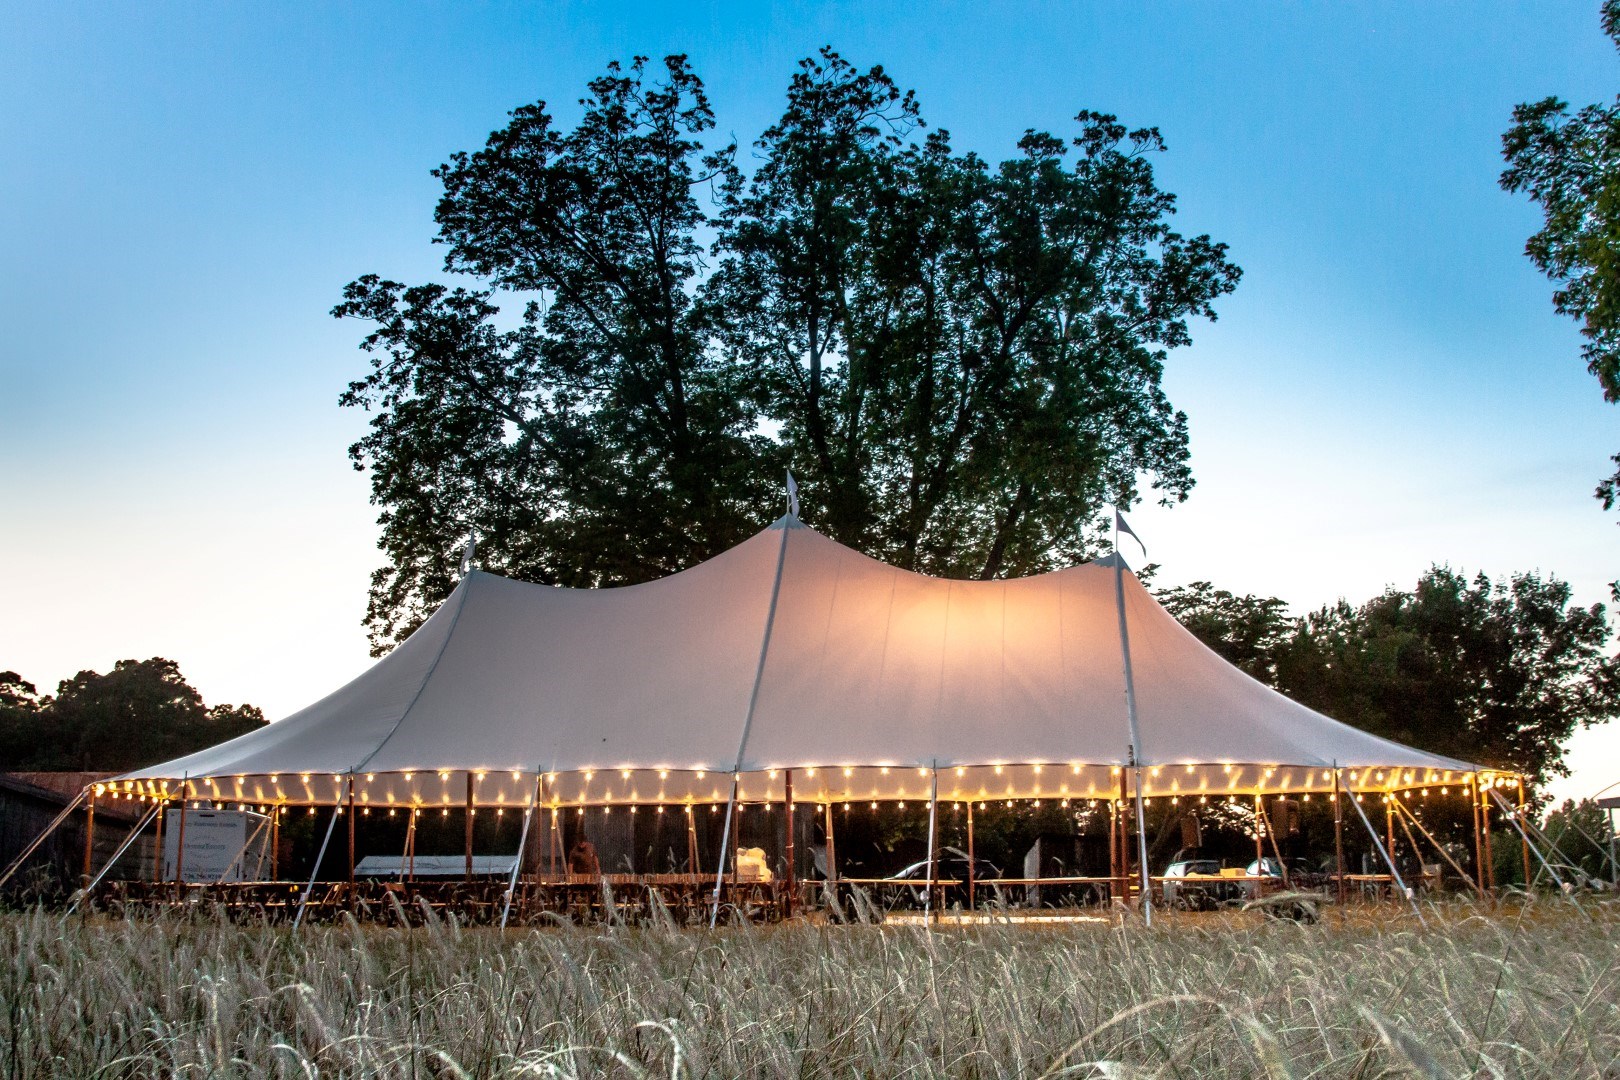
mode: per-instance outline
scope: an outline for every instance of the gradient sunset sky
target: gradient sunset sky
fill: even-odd
[[[1196,487],[1187,505],[1131,515],[1166,584],[1200,579],[1286,599],[1296,611],[1412,583],[1431,562],[1496,576],[1534,568],[1569,580],[1583,603],[1603,601],[1620,568],[1620,532],[1590,496],[1620,442],[1620,418],[1582,367],[1575,324],[1553,315],[1548,284],[1521,254],[1538,211],[1498,188],[1500,138],[1514,104],[1555,93],[1582,105],[1620,90],[1620,59],[1598,29],[1598,4],[863,4],[822,4],[10,5],[0,38],[0,663],[48,689],[77,670],[160,654],[176,660],[209,702],[255,702],[278,718],[332,689],[369,663],[361,623],[376,534],[366,481],[345,459],[365,416],[337,407],[338,392],[364,369],[359,327],[327,316],[345,281],[369,271],[412,282],[440,276],[430,169],[456,150],[476,148],[516,105],[544,98],[569,122],[584,83],[612,58],[687,52],[707,84],[723,135],[747,144],[777,116],[794,62],[828,43],[862,66],[881,62],[961,148],[1004,158],[1027,127],[1068,135],[1081,108],[1161,128],[1170,149],[1155,162],[1161,184],[1180,197],[1179,229],[1228,242],[1245,280],[1168,363],[1168,393],[1190,415]],[[1578,737],[1564,794],[1588,794],[1620,777],[1620,727]]]

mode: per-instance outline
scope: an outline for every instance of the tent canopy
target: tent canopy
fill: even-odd
[[[1163,609],[1115,557],[1015,581],[963,581],[932,578],[888,566],[826,538],[790,516],[708,562],[658,581],[620,588],[577,590],[525,583],[474,570],[414,634],[354,681],[292,716],[220,745],[118,778],[124,789],[244,802],[330,803],[349,796],[366,805],[523,805],[530,801],[602,804],[726,801],[736,772],[744,801],[779,800],[790,768],[798,799],[927,799],[936,773],[942,799],[1119,797],[1131,762],[1116,583],[1119,578],[1133,664],[1145,792],[1149,796],[1329,790],[1336,766],[1357,790],[1461,783],[1475,766],[1384,740],[1316,713],[1247,676],[1199,642]]]

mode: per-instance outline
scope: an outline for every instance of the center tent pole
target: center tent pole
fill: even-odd
[[[341,803],[334,803],[333,814],[312,868],[309,880],[301,897],[292,928],[296,931],[300,926],[323,859],[340,815]],[[352,770],[346,776],[346,783],[352,788],[353,774]]]
[[[1143,912],[1147,925],[1152,926],[1152,905],[1141,769],[1142,743],[1139,725],[1124,595],[1123,576],[1124,563],[1118,549],[1118,532],[1123,520],[1116,509],[1114,557],[1116,606],[1123,665],[1124,689],[1130,738],[1128,762],[1135,775],[1135,813],[1137,826]]]
[[[733,782],[717,866],[709,926],[712,930],[717,924],[728,854],[732,836],[732,819],[737,805],[740,777],[749,736],[757,705],[777,611],[789,536],[792,529],[798,528],[796,486],[789,474],[789,513],[780,521],[782,532],[759,658],[732,771]]]

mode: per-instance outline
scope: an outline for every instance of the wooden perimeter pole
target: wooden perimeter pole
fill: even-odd
[[[1525,887],[1529,890],[1531,879],[1531,853],[1528,838],[1521,833],[1521,846],[1523,862]],[[1519,815],[1523,817],[1526,804],[1526,793],[1524,781],[1520,776],[1517,786]]]
[[[95,796],[93,787],[86,801],[86,819],[83,858],[83,870],[81,886],[87,886],[92,877],[93,871],[93,846],[95,819]]]
[[[1477,772],[1471,774],[1467,788],[1470,799],[1475,851],[1475,879],[1483,886],[1486,881],[1484,848],[1482,836],[1481,815],[1481,798],[1479,776]]]
[[[271,823],[270,854],[270,881],[279,880],[279,831],[282,808],[279,804],[271,807],[272,818]]]
[[[1334,787],[1333,798],[1337,892],[1341,915],[1343,916],[1347,899],[1343,835],[1343,806],[1341,798],[1340,772],[1335,762],[1333,773]]]
[[[347,835],[348,844],[346,881],[349,888],[351,903],[353,898],[353,887],[355,883],[356,829],[355,800],[354,785],[350,783],[347,795]]]
[[[189,781],[183,778],[180,791],[179,823],[176,835],[177,839],[177,857],[175,871],[175,880],[177,899],[183,894],[183,868],[185,848],[185,837],[187,813],[186,801],[189,790]]]
[[[787,918],[793,918],[797,892],[795,853],[795,808],[793,790],[793,770],[790,768],[785,770],[786,887],[785,912]]]
[[[929,807],[928,842],[928,888],[925,904],[925,924],[931,924],[937,916],[938,909],[934,902],[934,895],[939,875],[937,871],[937,825],[938,775],[936,767],[932,773],[932,783]]]
[[[1481,814],[1481,819],[1484,859],[1484,864],[1481,880],[1483,886],[1493,891],[1495,886],[1494,875],[1494,856],[1492,845],[1490,818],[1491,809],[1488,803],[1482,803]]]
[[[971,912],[975,909],[976,863],[974,833],[974,810],[973,803],[970,798],[967,804],[967,847],[968,865],[967,872],[968,894],[968,908]]]
[[[156,829],[155,850],[153,862],[152,881],[156,883],[162,881],[163,836],[164,822],[167,815],[168,796],[166,792],[159,796],[159,803],[161,808],[156,820]]]
[[[465,839],[465,880],[470,885],[473,879],[473,843],[474,821],[474,774],[469,770],[466,774]]]

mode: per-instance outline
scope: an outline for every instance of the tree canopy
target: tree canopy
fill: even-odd
[[[1296,700],[1338,720],[1409,745],[1493,767],[1521,770],[1540,782],[1567,774],[1562,745],[1577,728],[1598,724],[1620,713],[1620,658],[1609,654],[1609,626],[1603,605],[1573,606],[1569,586],[1556,578],[1527,572],[1496,583],[1481,574],[1472,579],[1438,565],[1425,573],[1411,591],[1392,589],[1357,607],[1343,600],[1299,618],[1289,618],[1280,599],[1235,595],[1203,583],[1160,592],[1161,600],[1190,630],[1227,659]]]
[[[199,750],[266,724],[262,711],[252,705],[206,707],[199,693],[189,685],[173,661],[155,657],[145,661],[122,660],[104,675],[87,669],[61,682],[55,696],[44,695],[14,672],[0,672],[0,770],[125,771]]]
[[[374,574],[367,620],[376,652],[406,634],[449,592],[463,539],[476,532],[484,564],[525,579],[571,585],[621,584],[669,574],[726,549],[763,525],[787,466],[801,476],[806,517],[836,539],[901,566],[945,575],[988,577],[1028,573],[1085,555],[1095,543],[1102,505],[1134,503],[1142,477],[1163,501],[1184,499],[1191,486],[1186,421],[1161,390],[1164,358],[1240,277],[1221,244],[1170,229],[1176,200],[1155,184],[1150,158],[1165,149],[1159,132],[1084,110],[1068,138],[1030,130],[1002,163],[954,149],[947,131],[927,131],[918,102],[880,67],[862,70],[826,49],[792,74],[782,115],[745,154],[708,138],[716,122],[700,80],[683,56],[613,66],[589,84],[577,124],[565,131],[543,101],[523,107],[475,153],[456,153],[435,172],[445,191],[435,213],[448,270],[475,286],[405,285],[368,274],[349,284],[334,314],[368,321],[371,368],[341,399],[372,414],[369,432],[350,451],[356,467],[370,470],[386,563]]]
[[[1505,191],[1528,194],[1544,211],[1543,227],[1528,239],[1525,252],[1535,266],[1557,285],[1553,298],[1556,311],[1580,321],[1587,367],[1597,378],[1606,401],[1620,401],[1620,96],[1611,104],[1593,103],[1571,113],[1569,104],[1553,95],[1514,107],[1512,125],[1503,136],[1503,156],[1508,165],[1499,179]],[[1603,30],[1620,48],[1620,0],[1604,0],[1601,21]],[[1596,492],[1605,509],[1612,509],[1620,495],[1619,472],[1601,483]]]

